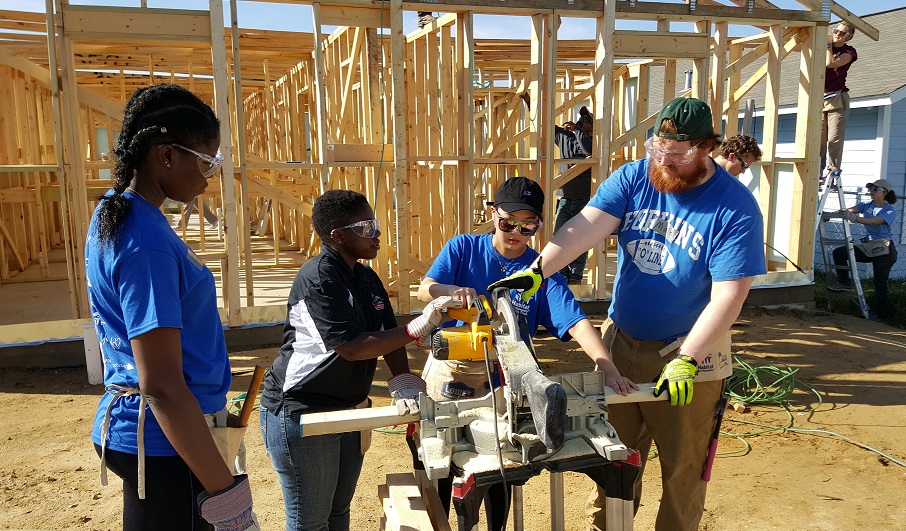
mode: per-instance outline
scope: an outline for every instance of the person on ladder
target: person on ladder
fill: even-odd
[[[854,246],[856,261],[860,263],[872,263],[875,294],[872,308],[869,314],[869,320],[880,321],[888,315],[888,279],[892,268],[897,259],[897,252],[892,239],[891,226],[895,217],[895,212],[891,205],[895,203],[897,198],[889,181],[881,179],[866,185],[870,193],[871,200],[860,203],[846,210],[845,219],[865,226],[866,235],[862,240],[862,244]],[[836,270],[839,283],[827,289],[832,291],[847,292],[851,290],[849,270],[842,268]],[[848,263],[848,250],[846,246],[834,248],[833,259],[835,265],[844,265]]]

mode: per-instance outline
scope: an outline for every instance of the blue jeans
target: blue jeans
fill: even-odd
[[[586,206],[589,201],[588,199],[571,199],[563,197],[559,199],[555,219],[554,234],[558,231],[571,219],[575,216]],[[566,277],[568,281],[582,282],[588,254],[586,250],[560,271]]]
[[[350,527],[350,506],[363,463],[359,432],[302,437],[299,422],[299,414],[286,417],[283,411],[277,416],[262,408],[260,416],[261,431],[265,447],[278,474],[285,505],[286,531],[348,531]]]

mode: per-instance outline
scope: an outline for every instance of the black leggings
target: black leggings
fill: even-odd
[[[873,309],[881,317],[885,317],[889,314],[888,297],[888,281],[891,270],[897,259],[897,249],[892,241],[889,247],[889,254],[869,258],[858,246],[853,249],[857,263],[872,263],[873,271],[873,280],[875,291],[875,295],[873,303]],[[833,260],[835,265],[844,265],[848,263],[848,252],[846,246],[833,249]],[[850,281],[849,271],[845,269],[837,269],[836,273],[840,283],[849,285]]]
[[[138,464],[137,455],[116,451],[106,448],[106,460],[108,468],[123,480],[123,531],[199,531],[211,531],[214,527],[195,512],[194,505],[195,497],[204,489],[180,456],[145,456],[145,500],[139,499],[137,490],[138,482]],[[96,450],[99,456],[102,448],[95,443]]]

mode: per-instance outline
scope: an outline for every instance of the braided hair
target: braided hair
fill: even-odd
[[[368,199],[360,193],[349,190],[329,190],[316,199],[312,211],[312,224],[317,234],[323,243],[329,243],[332,230],[345,225],[356,215],[369,207]]]
[[[211,108],[190,91],[176,84],[162,84],[137,89],[126,104],[121,131],[113,151],[116,158],[113,174],[113,194],[99,198],[101,202],[97,214],[98,239],[102,243],[111,242],[130,211],[131,204],[123,194],[134,177],[139,177],[138,171],[152,147],[160,144],[177,143],[190,146],[218,139],[220,134],[219,121]]]

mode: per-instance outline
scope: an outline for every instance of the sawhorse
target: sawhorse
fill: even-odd
[[[585,473],[608,494],[605,500],[606,531],[632,531],[634,513],[633,486],[640,469],[640,457],[636,451],[626,462],[612,462],[596,454],[552,460],[542,460],[523,465],[509,466],[504,469],[506,484],[513,487],[515,500],[521,498],[517,493],[527,481],[546,468],[551,474],[551,531],[565,531],[563,472],[574,471]],[[459,531],[470,531],[478,524],[480,507],[489,488],[493,485],[503,483],[500,470],[490,470],[468,473],[456,468],[453,489],[453,506],[456,512]],[[521,503],[514,503],[514,529],[518,531],[522,529]]]

